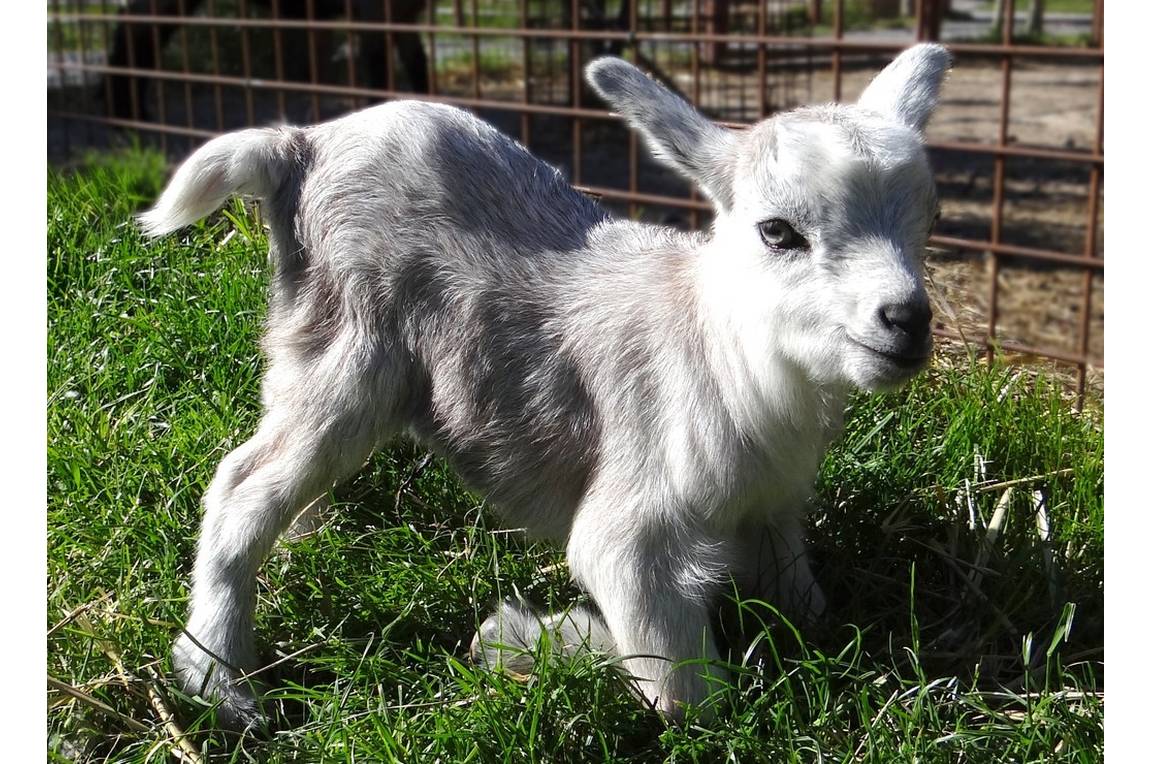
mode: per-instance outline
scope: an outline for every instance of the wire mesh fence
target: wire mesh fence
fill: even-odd
[[[721,122],[739,128],[799,104],[854,99],[892,54],[918,39],[943,40],[957,61],[926,139],[937,174],[943,215],[930,244],[929,269],[936,297],[937,333],[992,353],[1048,359],[1071,372],[1078,395],[1103,387],[1103,0],[1047,0],[1002,0],[438,0],[49,0],[48,7],[49,152],[64,156],[84,147],[114,146],[127,132],[156,143],[175,158],[210,136],[252,124],[316,122],[390,98],[420,98],[472,109],[561,169],[576,184],[625,215],[688,227],[707,226],[710,208],[685,183],[656,164],[583,83],[581,68],[599,54],[630,59]]]

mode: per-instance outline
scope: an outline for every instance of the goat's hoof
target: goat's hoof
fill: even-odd
[[[180,635],[173,647],[172,659],[179,685],[188,694],[200,697],[214,705],[216,726],[248,736],[260,736],[268,731],[270,721],[263,709],[260,699],[263,687],[257,682],[243,677],[234,669],[222,665],[185,635]]]
[[[219,695],[214,698],[216,723],[219,728],[235,732],[245,737],[264,738],[270,736],[271,718],[264,712],[260,699],[248,692],[232,692],[226,695]]]
[[[500,671],[518,680],[524,681],[532,674],[535,664],[535,652],[542,634],[541,620],[524,604],[506,600],[499,605],[494,613],[481,624],[470,645],[469,653],[473,664],[491,671]]]
[[[827,602],[822,590],[817,584],[813,583],[809,589],[802,597],[799,604],[799,611],[803,622],[807,627],[817,627],[823,622],[827,611]]]

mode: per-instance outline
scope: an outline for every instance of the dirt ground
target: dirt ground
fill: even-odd
[[[1081,351],[1085,291],[1090,292],[1086,348],[1089,357],[1103,361],[1104,289],[1103,270],[1059,267],[1002,257],[998,277],[998,338],[1073,353]],[[1008,159],[1005,164],[1005,186],[1001,242],[1077,255],[1095,254],[1103,258],[1103,190],[1099,198],[1096,241],[1087,248],[1090,174],[1088,165],[1048,160]],[[1098,66],[1023,64],[1014,67],[1009,111],[1008,142],[1070,151],[1089,150],[1094,146],[1101,70]],[[958,66],[947,85],[939,111],[928,131],[929,141],[995,141],[999,119],[1000,67],[992,63],[982,66]],[[994,162],[935,152],[942,203],[941,235],[986,240],[992,235]],[[928,261],[938,300],[950,303],[956,324],[970,336],[980,336],[988,323],[992,269],[991,258],[982,253],[939,253]],[[1089,390],[1103,396],[1103,368],[1089,367],[1087,381]]]

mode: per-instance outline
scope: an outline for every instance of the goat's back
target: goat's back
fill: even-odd
[[[607,401],[659,375],[651,367],[669,344],[668,327],[683,318],[666,314],[687,289],[675,281],[697,240],[662,229],[611,219],[595,202],[572,189],[560,173],[487,124],[454,108],[418,102],[395,102],[305,130],[309,156],[291,229],[306,262],[292,300],[282,313],[315,317],[330,335],[335,304],[338,324],[368,337],[388,374],[402,375],[404,395],[394,419],[448,458],[468,483],[485,494],[512,521],[543,535],[562,536],[605,447],[604,424]],[[270,324],[269,342],[275,344],[279,325],[324,340],[308,323],[289,319]],[[659,417],[630,400],[633,418],[650,423]]]
[[[476,269],[536,268],[545,254],[583,249],[589,230],[608,216],[595,202],[572,189],[559,172],[486,123],[454,107],[415,101],[398,101],[379,106],[304,130],[312,149],[311,166],[301,191],[299,225],[305,246],[338,267],[394,266],[393,259],[432,249]]]

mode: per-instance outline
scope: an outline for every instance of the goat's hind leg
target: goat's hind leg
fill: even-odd
[[[220,702],[216,718],[226,726],[244,729],[262,720],[256,689],[248,675],[259,668],[253,633],[256,573],[277,539],[301,509],[364,464],[381,434],[380,413],[368,410],[368,402],[379,401],[379,391],[368,391],[369,371],[352,367],[347,359],[362,356],[337,341],[319,360],[306,364],[274,359],[265,382],[265,413],[255,435],[223,459],[204,498],[204,514],[194,570],[189,620],[173,649],[173,663],[185,690]]]
[[[742,595],[765,601],[780,609],[787,617],[808,625],[816,624],[823,615],[826,608],[825,597],[811,569],[804,538],[804,520],[802,514],[784,516],[745,527],[735,537],[734,546],[739,552],[736,572]]]

